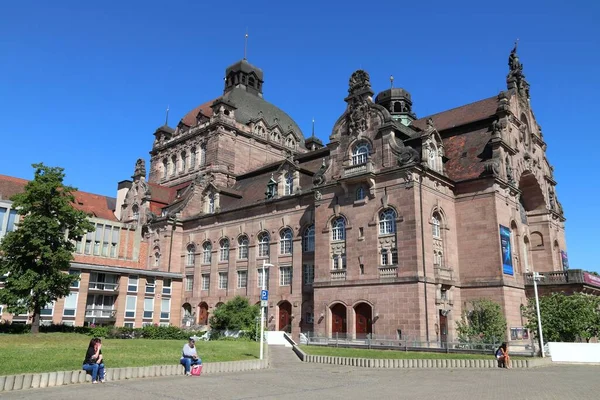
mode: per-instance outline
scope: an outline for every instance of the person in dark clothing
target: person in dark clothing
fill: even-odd
[[[92,383],[95,384],[99,382],[104,383],[105,379],[105,371],[102,352],[101,348],[102,346],[101,339],[97,338],[92,338],[89,344],[83,364],[83,369],[87,372],[91,374],[92,378]]]

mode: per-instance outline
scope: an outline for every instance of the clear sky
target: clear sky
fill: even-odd
[[[89,192],[115,196],[117,182],[131,177],[137,157],[148,157],[154,130],[165,122],[165,109],[170,106],[169,124],[173,127],[191,108],[221,95],[225,68],[243,57],[244,33],[249,30],[248,60],[265,71],[264,97],[287,112],[309,137],[312,117],[316,120],[316,134],[326,143],[335,121],[344,112],[349,74],[360,68],[368,70],[375,93],[389,87],[389,75],[394,74],[394,85],[412,92],[414,111],[421,117],[492,96],[505,88],[508,54],[519,37],[519,53],[531,90],[531,100],[538,123],[542,126],[549,159],[554,166],[558,197],[565,209],[570,267],[600,271],[596,223],[600,193],[597,154],[600,142],[596,117],[600,90],[600,57],[599,2],[550,0],[510,2],[464,1],[226,1],[82,1],[78,0],[36,1],[3,1],[0,10],[0,174],[31,178],[34,161],[66,168],[67,183]]]

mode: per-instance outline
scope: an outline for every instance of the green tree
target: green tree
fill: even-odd
[[[580,340],[588,340],[600,334],[600,297],[581,293],[575,293],[569,296],[562,293],[553,293],[546,296],[539,297],[540,312],[544,339],[545,342],[574,342]],[[524,311],[524,315],[528,320],[527,327],[537,335],[538,329],[537,315],[535,305],[535,299],[529,299],[528,305]]]
[[[470,307],[463,311],[462,320],[457,322],[457,330],[460,342],[472,342],[489,344],[502,342],[505,339],[507,326],[506,320],[499,304],[489,299],[480,299],[470,302]]]
[[[39,333],[40,312],[46,305],[69,294],[71,284],[79,278],[67,274],[75,247],[73,241],[80,238],[87,232],[93,230],[93,225],[89,222],[85,213],[73,207],[74,198],[73,193],[76,189],[63,184],[64,174],[62,168],[45,166],[44,164],[34,164],[35,173],[33,180],[28,182],[23,193],[16,194],[11,199],[18,213],[21,217],[16,230],[7,234],[0,244],[0,275],[7,275],[4,288],[0,293],[0,304],[6,304],[8,312],[17,313],[31,312],[33,317],[31,333]]]
[[[248,299],[237,295],[236,297],[217,308],[215,310],[209,320],[212,329],[219,331],[222,330],[239,330],[254,331],[256,320],[259,314],[259,308],[257,305],[251,306],[248,301]]]

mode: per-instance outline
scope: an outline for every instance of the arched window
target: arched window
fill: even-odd
[[[432,233],[434,238],[439,239],[441,238],[441,219],[440,215],[437,212],[433,214],[432,219]]]
[[[206,146],[207,145],[203,144],[200,146],[199,163],[200,166],[204,166],[206,163]]]
[[[438,171],[438,160],[437,149],[435,145],[431,144],[428,150],[428,163],[430,168],[435,171]]]
[[[154,250],[154,267],[157,268],[160,266],[160,251],[158,247],[155,247]]]
[[[255,78],[253,77],[249,77],[248,80],[248,85],[252,87],[255,87]]]
[[[287,172],[284,176],[284,195],[289,195],[293,194],[293,173],[289,172]]]
[[[163,179],[167,178],[168,168],[168,162],[166,158],[162,160],[162,177]]]
[[[379,215],[379,234],[382,235],[395,233],[396,229],[396,212],[392,209],[384,209]]]
[[[132,217],[135,221],[139,220],[139,209],[138,205],[133,204],[135,205],[132,206]]]
[[[364,186],[360,186],[356,191],[356,195],[355,198],[358,202],[358,200],[363,200],[366,196],[366,192]]]
[[[340,217],[335,219],[332,223],[332,240],[334,241],[338,241],[345,240],[345,221],[343,217]]]
[[[362,164],[367,162],[368,157],[370,153],[370,148],[367,142],[361,142],[355,146],[352,156],[352,163],[353,165],[357,165]]]
[[[186,262],[186,266],[194,266],[195,264],[195,251],[196,249],[194,244],[189,244],[187,247],[187,253]]]
[[[175,155],[174,154],[171,158],[171,168],[170,172],[171,176],[175,175],[177,166],[177,156]]]
[[[280,234],[280,253],[283,254],[292,254],[292,231],[289,228],[283,229]]]
[[[212,245],[210,241],[206,241],[203,245],[203,263],[208,264],[212,263],[211,262],[212,254]]]
[[[229,240],[226,238],[224,238],[220,240],[220,261],[228,261],[229,257]]]
[[[248,259],[248,251],[249,241],[247,235],[243,235],[238,238],[238,258],[241,259]]]
[[[184,150],[181,154],[181,172],[186,172],[187,162],[187,155],[185,151]]]
[[[270,237],[268,233],[266,232],[261,232],[258,236],[258,257],[268,257],[269,255],[269,251]]]
[[[196,147],[192,147],[191,151],[190,152],[190,170],[194,169],[196,165]]]
[[[214,213],[215,209],[215,202],[214,195],[215,194],[211,193],[208,195],[207,212],[208,213]]]
[[[309,225],[311,226],[307,227],[304,233],[303,239],[303,251],[306,252],[314,252],[315,248],[315,229],[314,225]]]

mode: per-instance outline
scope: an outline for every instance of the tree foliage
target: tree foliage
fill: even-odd
[[[505,317],[499,304],[489,299],[480,299],[470,302],[470,307],[463,311],[462,320],[457,322],[457,330],[460,342],[476,342],[489,344],[498,343],[505,341],[507,325]]]
[[[212,329],[217,330],[253,330],[259,313],[259,309],[257,305],[251,306],[247,298],[236,296],[236,297],[217,308],[215,310],[209,320]]]
[[[600,334],[600,297],[581,293],[575,293],[569,296],[562,293],[553,293],[546,296],[539,297],[540,312],[544,339],[545,342],[573,342],[583,340],[589,341],[589,339]],[[535,299],[529,299],[528,305],[524,311],[524,315],[528,320],[527,327],[537,335],[538,329],[537,315],[535,305]]]
[[[71,285],[78,277],[67,274],[75,247],[73,240],[79,239],[87,232],[93,230],[93,225],[89,222],[85,213],[73,207],[75,188],[63,184],[64,174],[62,168],[45,166],[44,164],[34,164],[34,179],[28,182],[23,193],[16,194],[11,199],[18,213],[21,217],[16,230],[7,234],[0,244],[0,275],[6,275],[4,289],[0,291],[0,304],[6,304],[8,312],[17,313],[33,313],[32,333],[37,333],[39,329],[39,317],[41,309],[56,300],[69,294]]]

